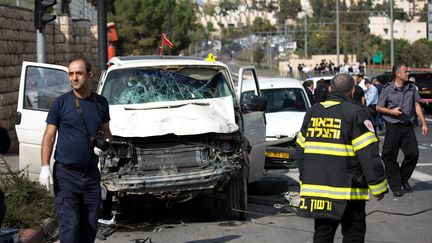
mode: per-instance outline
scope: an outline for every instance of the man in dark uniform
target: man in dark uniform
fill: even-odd
[[[359,73],[354,76],[355,88],[352,98],[360,105],[364,106],[366,102],[365,97],[365,93],[363,87],[361,87],[360,82],[362,81],[364,82],[363,76],[364,75]]]
[[[328,87],[325,83],[325,81],[324,79],[320,79],[317,83],[316,88],[314,92],[314,103],[319,103],[326,100],[327,99],[328,91]]]
[[[376,107],[378,112],[381,112],[386,125],[385,137],[382,154],[382,158],[385,165],[387,179],[394,196],[399,197],[403,196],[401,187],[406,190],[411,190],[411,186],[408,182],[416,166],[419,156],[418,144],[414,129],[413,119],[416,113],[422,124],[422,135],[427,137],[428,129],[419,101],[420,97],[415,85],[409,82],[408,75],[409,75],[407,63],[400,63],[395,66],[393,71],[394,75],[394,81],[389,83],[384,86],[379,96],[378,102]],[[404,153],[404,159],[399,167],[397,160],[399,149]]]
[[[378,141],[374,131],[373,125],[369,118],[366,110],[357,104],[352,102],[350,98],[354,90],[354,81],[352,77],[346,74],[337,74],[332,80],[329,97],[323,102],[310,108],[307,112],[297,139],[297,154],[300,177],[300,193],[301,201],[298,213],[303,216],[315,218],[315,232],[313,238],[313,242],[333,242],[335,233],[339,225],[342,225],[343,242],[364,242],[366,227],[366,221],[365,204],[371,193],[380,201],[388,190],[383,166],[379,154]]]
[[[54,182],[55,203],[60,234],[60,242],[65,243],[89,243],[94,242],[96,236],[98,215],[101,201],[100,174],[98,167],[98,156],[102,154],[101,144],[105,145],[111,141],[112,137],[109,127],[109,107],[107,101],[104,97],[90,91],[92,74],[90,63],[83,58],[78,58],[71,61],[68,68],[68,74],[72,91],[64,94],[54,100],[51,106],[46,120],[47,124],[42,143],[40,183],[47,187]],[[57,144],[54,156],[55,161],[52,177],[50,170],[50,160],[57,132],[58,132]],[[100,132],[103,134],[98,141],[104,141],[95,143],[95,139]]]
[[[313,86],[313,81],[311,80],[307,80],[309,81],[305,81],[303,84],[305,90],[311,105],[315,104],[314,103]]]

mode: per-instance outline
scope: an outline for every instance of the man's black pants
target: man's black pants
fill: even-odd
[[[382,152],[382,159],[384,163],[388,183],[392,191],[400,191],[402,181],[405,182],[410,178],[416,166],[419,157],[418,142],[415,133],[413,123],[401,124],[394,124],[386,123],[385,139]],[[404,154],[404,159],[399,167],[397,160],[399,149],[400,148]]]
[[[78,171],[63,165],[55,161],[54,168],[54,184],[55,202],[60,235],[60,243],[94,243],[96,236],[101,199],[100,177],[100,173],[97,167],[90,170],[82,171]]]
[[[313,243],[318,243],[333,242],[334,240],[335,233],[340,223],[342,227],[343,242],[364,242],[365,235],[366,229],[366,216],[365,209],[366,201],[360,201],[354,200],[349,202],[348,200],[346,208],[342,217],[340,221],[331,219],[315,219],[315,232],[313,238]]]

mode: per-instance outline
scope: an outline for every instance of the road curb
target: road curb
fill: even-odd
[[[54,232],[57,226],[54,220],[48,219],[43,224],[43,225],[38,227],[34,229],[27,229],[21,230],[20,235],[20,243],[38,243],[42,242]],[[31,231],[27,233],[26,231]]]

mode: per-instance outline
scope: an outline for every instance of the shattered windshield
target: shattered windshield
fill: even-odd
[[[198,74],[192,72],[195,70],[180,69],[175,72],[171,70],[148,69],[136,68],[114,70],[108,73],[102,93],[108,100],[110,105],[125,104],[139,104],[153,102],[168,101],[187,100],[204,99],[233,96],[230,90],[226,79],[222,72],[208,68],[208,72],[205,68],[200,67]]]

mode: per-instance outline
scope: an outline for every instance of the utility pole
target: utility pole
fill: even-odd
[[[340,51],[339,42],[339,0],[336,0],[336,56],[337,54],[336,66],[339,67],[340,63],[340,56],[339,49]]]
[[[98,0],[97,3],[97,9],[98,31],[98,63],[99,73],[107,69],[108,56],[107,51],[108,53],[108,42],[107,31],[106,10],[106,1],[104,0]]]
[[[271,28],[270,31],[270,35],[268,39],[269,41],[269,66],[270,76],[272,73],[272,37]]]
[[[169,0],[169,4],[168,8],[169,14],[169,24],[168,22],[169,26],[169,33],[172,34],[172,0]],[[172,48],[169,48],[169,53],[171,56],[172,52]],[[173,40],[173,35],[171,35],[171,40]],[[207,33],[207,28],[206,31]],[[207,40],[207,37],[206,38]]]
[[[304,55],[306,59],[308,55],[307,44],[307,12],[305,9],[304,25],[304,40],[305,38],[304,47]]]
[[[39,29],[37,29],[37,62],[41,63],[45,63],[46,61],[46,57],[45,38],[45,26],[43,26]]]
[[[394,64],[394,40],[393,33],[394,35],[393,26],[393,0],[390,0],[390,23],[391,45],[391,51],[390,49],[391,55],[391,68],[393,68]]]
[[[37,62],[44,63],[46,62],[45,36],[45,28],[48,22],[50,22],[56,19],[56,16],[48,13],[49,8],[56,4],[56,0],[35,0],[34,19],[34,24],[37,31]]]

